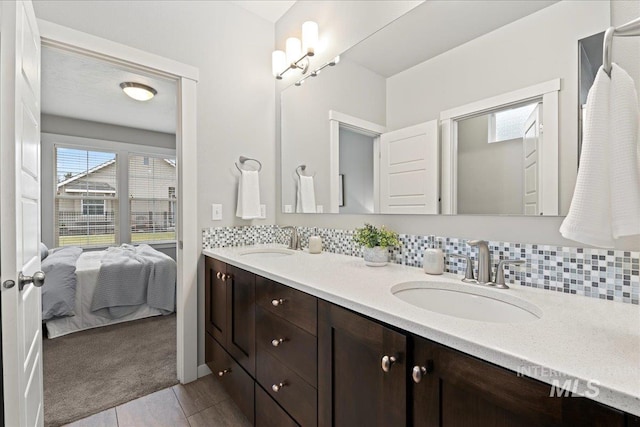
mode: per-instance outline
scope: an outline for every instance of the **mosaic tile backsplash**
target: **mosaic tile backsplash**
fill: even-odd
[[[640,295],[640,252],[501,242],[490,241],[494,273],[498,261],[504,259],[524,259],[526,264],[518,266],[506,266],[505,271],[505,280],[508,284],[533,287],[554,291],[634,304],[639,304]],[[211,227],[203,230],[203,248],[276,243],[284,244],[288,243],[289,230],[281,230],[278,226]],[[322,237],[324,251],[354,256],[362,256],[361,248],[353,241],[354,230],[298,227],[303,247],[307,246],[309,236],[317,235]],[[390,261],[409,266],[422,267],[423,252],[427,245],[427,236],[400,234],[402,246],[391,251]],[[438,244],[445,254],[457,253],[471,256],[477,269],[476,252],[466,244],[467,240],[449,237],[438,237]],[[466,261],[445,256],[445,270],[452,273],[463,275]]]

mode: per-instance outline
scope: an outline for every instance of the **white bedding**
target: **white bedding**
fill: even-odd
[[[135,312],[116,319],[111,319],[97,315],[91,312],[91,305],[95,289],[97,284],[101,261],[105,251],[83,252],[78,259],[76,266],[77,285],[76,289],[75,316],[55,319],[46,322],[49,338],[53,338],[84,330],[153,316],[162,315],[161,311],[144,304],[140,305]]]

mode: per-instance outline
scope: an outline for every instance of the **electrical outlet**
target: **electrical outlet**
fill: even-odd
[[[284,208],[284,213],[291,213],[293,212],[292,205],[285,205]]]
[[[212,220],[214,221],[218,221],[222,220],[222,205],[220,204],[212,204]]]
[[[317,205],[316,208],[316,213],[323,213],[323,205]]]
[[[261,204],[260,207],[260,218],[262,219],[266,219],[267,215],[266,206],[265,204]]]

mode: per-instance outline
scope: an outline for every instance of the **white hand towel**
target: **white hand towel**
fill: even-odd
[[[299,178],[297,195],[296,208],[296,213],[316,213],[316,208],[314,184],[314,178],[311,176],[300,176]]]
[[[245,219],[261,218],[259,180],[259,173],[256,171],[252,171],[242,170],[239,180],[238,191],[238,196],[236,216]]]
[[[611,94],[610,111],[611,123],[609,144],[612,151],[610,160],[612,228],[613,239],[625,236],[640,235],[640,160],[638,130],[640,115],[636,90],[634,80],[621,68],[616,64],[612,64],[611,77]]]
[[[638,172],[638,112],[637,97],[633,81],[621,68],[614,63],[610,79],[601,67],[588,95],[581,158],[575,190],[570,209],[560,228],[560,232],[565,238],[600,247],[614,247],[614,238],[640,233],[640,178]]]

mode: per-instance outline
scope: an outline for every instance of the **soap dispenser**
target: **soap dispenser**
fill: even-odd
[[[438,246],[435,235],[428,236],[428,248],[424,252],[424,258],[423,267],[425,274],[440,275],[444,273],[444,254],[442,250]]]

